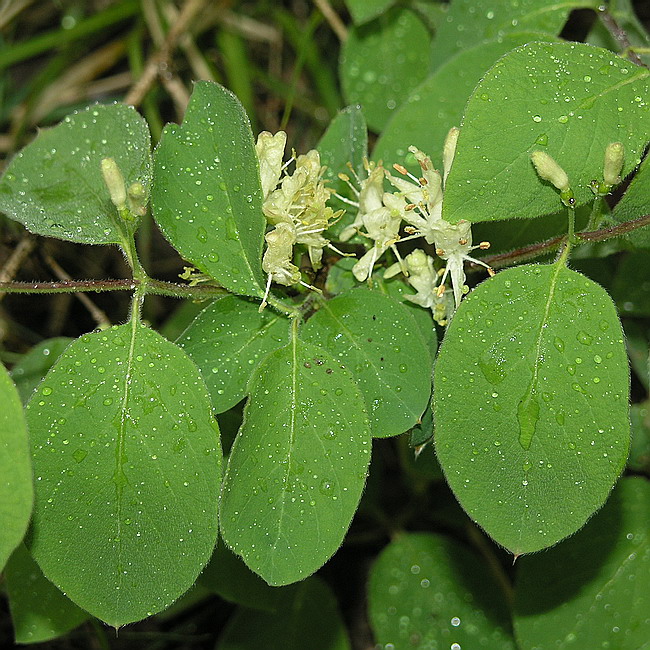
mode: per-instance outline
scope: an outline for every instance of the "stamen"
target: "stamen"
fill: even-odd
[[[329,242],[326,246],[335,252],[343,257],[356,257],[355,253],[346,253],[341,251],[333,245]]]
[[[459,239],[459,244],[463,246],[468,244],[468,240],[464,238],[460,238],[462,239]]]
[[[343,196],[336,192],[334,192],[331,194],[341,201],[345,203],[354,207],[359,208],[359,203]],[[355,188],[351,186],[358,197],[359,193]]]
[[[351,162],[349,160],[346,164],[346,165],[355,179],[358,184],[361,185],[361,180],[358,175]],[[365,158],[364,160],[364,167],[365,165]]]
[[[409,273],[408,268],[400,254],[396,246],[392,243],[391,249],[397,257],[399,265],[403,275],[406,277],[409,277]]]
[[[397,163],[393,163],[393,168],[401,174],[406,176],[410,175],[407,169],[403,166]]]
[[[486,263],[484,261],[470,257],[471,256],[463,256],[463,259],[476,264],[484,267],[487,271],[492,278],[495,274],[494,270]]]
[[[322,290],[301,280],[299,280],[299,284],[316,292],[322,295]]]
[[[265,293],[263,299],[263,300],[258,310],[259,314],[260,313],[264,310],[268,303],[267,302],[270,290],[272,276],[269,272],[268,277]]]
[[[438,256],[441,257],[445,255],[445,250],[441,248],[436,248],[436,251],[435,251]]]

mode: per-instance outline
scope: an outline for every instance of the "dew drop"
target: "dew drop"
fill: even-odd
[[[582,330],[581,330],[577,333],[576,337],[578,341],[579,342],[584,345],[590,345],[593,341],[593,337],[586,332]]]
[[[83,449],[77,449],[73,454],[73,456],[74,460],[78,463],[80,463],[85,459],[87,455],[87,451]]]

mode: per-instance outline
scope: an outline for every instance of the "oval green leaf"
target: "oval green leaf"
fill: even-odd
[[[396,0],[346,0],[346,4],[351,15],[353,22],[357,25],[362,24],[378,16],[384,12],[396,2]]]
[[[246,386],[251,375],[262,359],[270,352],[287,343],[289,325],[287,319],[269,310],[259,313],[257,304],[235,296],[228,296],[214,302],[202,311],[183,334],[177,342],[197,365],[201,371],[211,395],[212,403],[216,413],[222,413],[241,401],[246,393]]]
[[[321,347],[295,339],[290,344],[270,354],[262,363],[251,380],[243,425],[231,450],[221,495],[220,518],[222,536],[231,549],[242,557],[247,565],[271,585],[284,585],[300,580],[319,569],[340,546],[359,502],[370,458],[370,431],[362,397],[350,374]]]
[[[133,107],[120,104],[107,105],[95,105],[66,117],[58,126],[41,131],[37,137],[11,161],[0,181],[0,210],[32,232],[42,235],[88,244],[121,243],[120,229],[116,224],[118,216],[101,173],[101,160],[107,157],[114,158],[128,187],[135,182],[142,182],[148,195],[151,178],[151,145],[148,125]]]
[[[42,382],[26,408],[34,452],[36,494],[30,550],[48,579],[67,594],[76,604],[115,627],[141,619],[165,608],[190,587],[209,558],[217,536],[217,505],[222,451],[206,388],[196,366],[179,348],[136,321],[101,332],[88,334],[73,342]]]
[[[184,258],[234,293],[262,297],[264,284],[261,269],[262,242],[266,223],[261,209],[262,199],[257,159],[250,124],[243,107],[232,93],[215,83],[197,81],[181,126],[167,125],[155,153],[155,183],[152,193],[153,215],[166,237]]]
[[[427,76],[430,43],[431,37],[425,25],[416,14],[405,8],[398,7],[388,10],[371,23],[350,29],[349,37],[342,46],[339,70],[343,90],[347,103],[361,103],[368,126],[379,133],[396,109],[405,99],[411,90],[421,83]]]
[[[41,342],[35,346],[20,359],[13,367],[10,374],[17,387],[22,402],[26,403],[36,387],[61,354],[73,339],[66,337],[55,337]]]
[[[5,569],[6,584],[12,621],[16,643],[23,644],[39,643],[63,636],[89,618],[89,614],[78,607],[71,601],[45,577],[25,546],[21,544],[13,553]]]
[[[0,364],[0,438],[0,524],[0,572],[11,554],[22,540],[26,532],[32,509],[33,497],[32,473],[28,443],[28,433],[21,403],[17,390],[4,366]]]
[[[529,32],[509,34],[500,39],[474,44],[447,61],[414,90],[397,110],[383,131],[373,150],[373,160],[383,160],[388,168],[395,162],[406,165],[414,174],[420,174],[419,166],[413,155],[408,152],[408,146],[413,145],[430,155],[436,165],[441,166],[443,145],[450,128],[461,124],[464,109],[472,92],[483,75],[501,56],[518,46],[531,41],[544,39],[543,35]]]
[[[475,222],[519,217],[528,218],[556,212],[560,206],[559,192],[549,183],[541,181],[531,162],[530,155],[533,150],[543,150],[549,154],[567,171],[578,205],[591,201],[594,197],[589,185],[593,179],[602,179],[605,148],[612,142],[622,142],[625,149],[624,176],[637,166],[646,145],[650,128],[650,112],[644,99],[650,94],[650,71],[639,67],[608,51],[581,43],[542,43],[536,42],[517,48],[499,60],[479,83],[467,105],[452,169],[446,184],[443,217],[453,223],[463,219]]]
[[[523,650],[538,648],[621,648],[640,649],[649,647],[650,631],[650,591],[648,587],[650,575],[650,535],[648,525],[650,514],[650,482],[640,477],[622,478],[605,507],[575,536],[543,554],[524,558],[518,564],[514,623],[519,646]]]
[[[502,272],[477,287],[459,306],[446,335],[436,363],[434,383],[435,442],[438,458],[453,491],[466,512],[499,543],[517,555],[543,549],[574,533],[603,504],[626,463],[630,437],[628,409],[629,371],[622,330],[612,301],[599,285],[560,264],[525,266]]]
[[[360,106],[354,105],[341,110],[332,121],[317,146],[321,158],[321,162],[326,168],[324,178],[328,181],[330,187],[343,196],[351,198],[351,192],[347,184],[337,176],[340,172],[350,176],[349,163],[352,168],[362,179],[365,175],[364,163],[368,155],[368,137],[366,121]],[[343,228],[353,223],[354,215],[347,205],[334,196],[329,199],[331,204],[338,209],[346,209],[346,212],[328,231],[332,239],[336,239]]]
[[[501,39],[516,31],[536,31],[554,35],[559,34],[570,12],[574,9],[582,7],[595,7],[599,4],[593,0],[571,0],[559,3],[555,0],[500,0],[496,3],[492,0],[454,0],[451,4],[445,20],[437,31],[432,45],[431,66],[434,70],[457,53],[465,51],[482,41],[493,39]]]
[[[371,570],[368,591],[370,623],[380,647],[401,650],[413,648],[489,648],[493,650],[511,650],[515,648],[504,595],[481,560],[456,541],[437,535],[421,533],[402,534],[384,549]]]
[[[625,193],[614,209],[612,215],[615,220],[621,223],[650,214],[650,156],[645,157]],[[636,247],[646,249],[650,248],[650,225],[625,234],[625,238]]]
[[[332,650],[350,650],[351,646],[345,626],[337,607],[334,595],[326,583],[316,575],[294,586],[281,590],[282,594],[278,601],[277,610],[273,613],[241,608],[237,611],[229,622],[217,646],[217,650]]]
[[[319,343],[342,364],[352,372],[363,394],[370,418],[372,433],[374,437],[387,437],[400,434],[412,427],[419,421],[427,406],[431,392],[431,353],[421,334],[416,320],[406,307],[394,299],[375,291],[358,288],[323,303],[317,313],[308,320],[302,331],[303,338],[314,343]]]

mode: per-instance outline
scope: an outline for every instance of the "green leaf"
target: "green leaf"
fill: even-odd
[[[432,70],[437,68],[454,55],[474,46],[481,41],[503,37],[512,32],[531,31],[545,32],[550,35],[558,35],[572,10],[581,7],[591,7],[595,9],[599,4],[593,0],[572,0],[560,3],[554,0],[478,0],[454,0],[451,4],[445,20],[437,31],[432,45],[431,60]]]
[[[498,650],[514,649],[509,619],[503,594],[482,561],[458,542],[441,536],[423,533],[401,534],[384,549],[371,570],[368,591],[370,623],[380,647],[401,650],[409,648],[475,648],[482,647]]]
[[[373,437],[386,437],[401,434],[416,424],[426,409],[431,393],[431,354],[420,332],[415,319],[403,305],[389,297],[368,289],[358,288],[322,303],[319,310],[308,321],[301,333],[305,340],[320,344],[342,364],[353,373],[363,395],[368,410]]]
[[[446,184],[443,217],[454,223],[462,219],[474,222],[520,217],[529,218],[556,212],[561,205],[558,191],[551,184],[540,179],[530,159],[533,150],[545,150],[566,170],[578,205],[594,200],[589,185],[593,179],[602,179],[605,148],[610,142],[622,142],[625,148],[624,176],[638,165],[650,132],[650,113],[642,99],[650,94],[650,71],[636,66],[608,51],[579,43],[540,43],[536,42],[517,48],[499,60],[479,83],[467,105],[454,163]]]
[[[185,258],[233,293],[262,297],[264,283],[261,271],[261,259],[265,220],[261,210],[262,198],[257,160],[250,124],[243,108],[234,95],[216,83],[197,81],[181,126],[167,125],[155,153],[155,184],[152,192],[153,214],[166,237]]]
[[[381,279],[377,282],[379,291],[399,301],[409,312],[416,320],[420,333],[430,353],[432,364],[435,359],[438,345],[438,339],[435,325],[433,320],[431,311],[408,300],[406,296],[415,295],[416,291],[401,278],[396,277],[387,280]]]
[[[579,529],[606,499],[626,462],[630,438],[628,412],[629,372],[622,330],[612,301],[599,285],[560,264],[533,265],[507,270],[478,286],[461,304],[448,329],[436,363],[434,383],[435,440],[437,455],[451,488],[465,510],[496,541],[517,555],[548,547]]]
[[[346,4],[353,20],[354,24],[359,25],[363,24],[385,12],[390,7],[395,4],[396,0],[346,0]]]
[[[614,220],[621,223],[650,214],[650,156],[645,157],[624,195],[614,208],[612,216]],[[624,235],[626,239],[636,247],[645,249],[650,248],[650,225]]]
[[[223,544],[218,543],[210,561],[203,571],[199,579],[201,584],[227,601],[251,608],[274,612],[278,601],[289,587],[271,587],[245,565],[240,558],[235,555]]]
[[[136,321],[101,332],[88,334],[73,342],[42,382],[27,406],[27,419],[34,448],[34,471],[36,478],[36,496],[30,550],[46,576],[80,606],[110,625],[118,626],[141,619],[167,607],[192,585],[197,575],[210,556],[217,536],[217,506],[221,459],[219,439],[206,388],[193,362],[176,346]]]
[[[316,576],[284,590],[276,614],[240,608],[229,622],[217,646],[217,650],[305,650],[350,650],[351,646],[343,621],[338,610],[335,598],[327,584]]]
[[[13,553],[5,569],[6,584],[16,644],[38,643],[63,636],[89,618],[88,613],[79,608],[49,581],[45,577],[25,546],[21,544]]]
[[[0,438],[0,516],[0,572],[5,565],[10,555],[22,540],[26,532],[32,510],[33,500],[32,472],[28,444],[28,433],[18,392],[4,366],[0,364]]]
[[[249,385],[250,398],[245,411],[244,423],[231,450],[221,496],[220,520],[222,536],[231,549],[243,558],[247,565],[271,585],[283,585],[302,579],[317,570],[340,546],[359,502],[370,457],[370,430],[362,398],[349,372],[320,347],[295,339],[290,344],[270,354],[258,368]]]
[[[430,41],[431,37],[425,25],[416,14],[405,8],[393,8],[371,23],[351,30],[348,38],[342,46],[339,71],[346,103],[361,103],[368,126],[377,132],[381,131],[394,111],[405,99],[411,90],[420,84],[427,75]]]
[[[81,243],[96,244],[121,243],[121,236],[117,225],[118,213],[112,202],[101,172],[101,160],[109,156],[116,161],[128,187],[135,182],[141,182],[148,194],[151,178],[151,144],[147,123],[131,106],[113,104],[92,106],[68,116],[58,126],[40,131],[39,135],[11,161],[0,181],[0,210],[35,233]]]
[[[509,34],[500,39],[480,43],[461,52],[446,62],[411,92],[407,99],[395,112],[383,131],[373,151],[373,160],[383,160],[389,168],[392,163],[397,162],[406,166],[414,173],[419,174],[419,167],[413,155],[406,151],[411,144],[427,153],[438,167],[441,165],[443,144],[450,128],[461,124],[464,108],[472,92],[487,70],[503,55],[518,46],[531,41],[545,39],[542,35],[529,32]]]
[[[25,404],[39,383],[61,354],[73,339],[66,337],[57,337],[43,341],[35,346],[16,363],[10,373],[18,391],[21,401]]]
[[[623,478],[605,507],[575,536],[543,554],[524,558],[518,564],[514,624],[521,650],[537,648],[648,648],[650,636],[650,591],[647,586],[650,567],[648,516],[650,512],[650,482],[640,477]]]
[[[367,147],[368,141],[367,126],[360,105],[347,107],[338,113],[317,145],[321,158],[321,164],[327,167],[323,177],[329,182],[329,186],[339,194],[350,198],[350,191],[346,183],[338,177],[338,173],[344,173],[350,176],[349,163],[356,174],[362,178],[365,177],[364,162],[368,155]],[[328,231],[335,240],[343,228],[352,223],[354,216],[346,204],[332,196],[330,203],[338,209],[345,208],[347,213],[335,224]]]
[[[287,343],[289,326],[287,319],[269,310],[259,313],[257,304],[235,296],[227,296],[212,303],[202,311],[183,334],[177,342],[197,365],[202,373],[210,393],[215,412],[222,413],[237,404],[246,395],[246,386],[251,375],[261,360],[270,352]]]

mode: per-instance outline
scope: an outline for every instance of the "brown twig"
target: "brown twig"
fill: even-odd
[[[20,241],[3,267],[0,271],[0,284],[9,283],[15,276],[22,264],[36,246],[36,240],[31,234],[26,233]],[[0,302],[3,298],[5,294],[0,294]]]
[[[104,328],[110,326],[111,322],[106,313],[94,304],[90,298],[83,293],[76,293],[76,297],[85,307],[100,328]],[[70,281],[72,278],[56,261],[51,255],[47,254],[44,257],[45,261],[59,279],[65,281]]]
[[[141,76],[124,98],[124,103],[135,106],[139,106],[156,78],[160,75],[165,85],[170,83],[169,67],[171,55],[177,44],[179,39],[188,28],[192,20],[205,6],[207,0],[186,0],[180,12],[176,21],[172,26],[159,50],[149,57]],[[176,101],[178,101],[178,90],[177,84],[172,87]]]
[[[633,49],[626,31],[620,26],[615,18],[609,11],[606,6],[602,5],[597,12],[600,20],[612,37],[618,44],[622,50],[632,62],[639,66],[648,67]]]
[[[559,247],[567,236],[557,236],[546,240],[507,252],[482,258],[484,262],[495,268],[501,268],[519,262],[534,258],[552,251]],[[618,225],[593,231],[589,231],[576,233],[576,238],[586,242],[593,242],[604,241],[633,231],[650,224],[650,215],[646,215],[636,219],[622,223]]]
[[[347,28],[341,19],[331,6],[329,0],[314,0],[314,2],[334,32],[341,42],[345,42],[348,36],[348,32]]]

